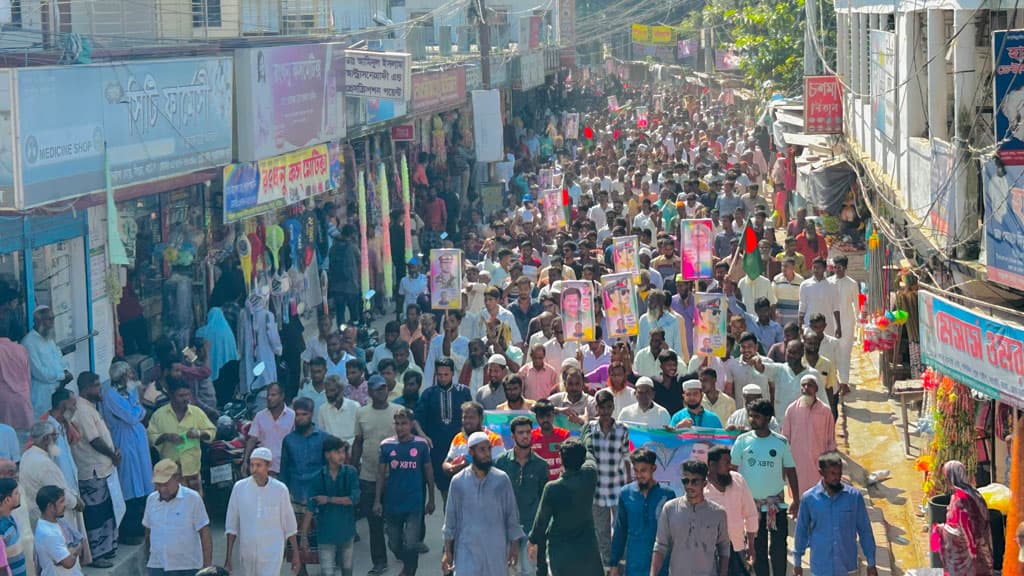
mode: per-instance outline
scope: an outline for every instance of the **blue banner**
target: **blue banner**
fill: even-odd
[[[104,142],[109,150],[111,183],[115,188],[226,165],[232,161],[233,86],[232,61],[228,56],[154,61],[136,61],[90,65],[18,69],[16,73],[16,115],[20,146],[20,207],[30,207],[104,190]]]
[[[1024,166],[1005,166],[1001,168],[991,160],[982,165],[985,213],[986,262],[988,269],[988,279],[1024,291],[1024,259],[1020,258],[1024,250]]]
[[[995,140],[999,144],[998,155],[1005,165],[1024,165],[1024,125],[1021,121],[1020,111],[1024,94],[1024,75],[1020,74],[1024,71],[1024,30],[992,31],[994,72],[993,76],[994,86]]]
[[[657,455],[658,461],[655,477],[660,483],[675,490],[677,495],[683,495],[682,487],[680,483],[682,463],[690,459],[702,459],[706,462],[707,452],[711,446],[718,444],[732,446],[740,432],[717,429],[689,429],[684,431],[674,432],[634,424],[626,423],[629,430],[631,451],[641,447],[649,448]],[[511,450],[514,446],[509,424],[516,416],[527,416],[536,422],[533,414],[527,411],[486,411],[483,424],[487,428],[502,437],[506,448]],[[565,416],[556,415],[555,426],[568,429],[571,437],[579,437],[581,426],[570,423]]]

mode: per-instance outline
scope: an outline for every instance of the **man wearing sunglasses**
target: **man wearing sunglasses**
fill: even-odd
[[[659,519],[650,574],[659,574],[665,561],[666,556],[670,556],[670,574],[683,574],[728,576],[731,548],[728,531],[726,510],[719,505],[705,499],[704,490],[707,483],[708,466],[704,461],[688,460],[682,464],[682,475],[681,482],[685,495],[666,502]]]

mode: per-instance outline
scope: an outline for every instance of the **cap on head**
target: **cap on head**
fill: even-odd
[[[644,376],[639,378],[635,384],[635,388],[640,389],[638,388],[645,387],[652,389],[654,388],[654,383],[652,379],[648,377]]]
[[[761,395],[762,391],[759,385],[753,383],[745,385],[742,389],[742,393],[744,396]]]
[[[272,453],[269,448],[264,447],[261,447],[254,449],[250,456],[250,461],[258,459],[263,460],[269,463],[273,461],[273,457]]]
[[[368,379],[367,384],[369,390],[374,390],[387,385],[386,380],[381,376],[379,374],[375,374]]]
[[[490,444],[490,438],[484,431],[478,431],[471,434],[467,440],[466,444],[467,448],[471,448],[479,444],[486,443]]]
[[[507,360],[503,355],[499,354],[492,354],[489,358],[487,363],[502,366],[507,368]]]
[[[171,480],[178,472],[178,464],[169,459],[163,459],[154,466],[152,478],[153,483],[164,484]]]
[[[699,380],[691,380],[684,381],[682,387],[684,391],[689,390],[701,390],[701,385]]]

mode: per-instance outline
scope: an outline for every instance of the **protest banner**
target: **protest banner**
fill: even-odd
[[[633,273],[628,272],[601,276],[602,295],[609,333],[604,336],[609,339],[636,336],[639,331],[638,297]]]
[[[695,293],[695,302],[697,313],[694,318],[693,335],[693,341],[698,355],[724,357],[726,350],[728,309],[727,304],[727,298],[721,294]]]
[[[564,281],[562,286],[561,303],[561,316],[563,324],[564,336],[566,341],[588,342],[594,340],[595,326],[593,283],[589,281]]]
[[[462,251],[458,249],[433,249],[430,253],[430,295],[432,308],[442,310],[454,310],[462,308]]]

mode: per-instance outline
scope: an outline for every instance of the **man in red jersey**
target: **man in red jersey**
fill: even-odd
[[[555,409],[551,402],[545,398],[536,402],[532,408],[539,427],[532,430],[532,442],[533,450],[548,463],[549,471],[549,481],[557,479],[562,474],[562,465],[559,450],[562,443],[569,438],[569,430],[554,426]]]

